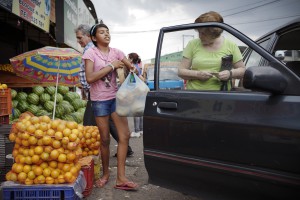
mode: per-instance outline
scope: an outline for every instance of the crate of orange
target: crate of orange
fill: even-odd
[[[17,122],[13,124],[9,136],[9,140],[15,143],[12,154],[14,158],[15,162],[12,166],[11,170],[6,174],[6,180],[13,181],[26,185],[45,184],[57,184],[74,183],[80,171],[81,165],[77,162],[82,153],[79,143],[83,130],[83,126],[78,124],[75,122],[59,120],[52,120],[47,116],[42,116],[38,117],[34,116],[30,113],[23,113]]]
[[[2,185],[3,196],[3,200],[20,199],[55,199],[59,200],[61,199],[70,200],[74,200],[81,199],[82,197],[82,193],[84,190],[86,185],[86,181],[82,172],[81,172],[75,182],[71,184],[53,185],[29,185],[31,186],[16,184],[18,183],[4,182]]]

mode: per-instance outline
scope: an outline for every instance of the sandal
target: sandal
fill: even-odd
[[[97,183],[95,183],[98,188],[101,188],[105,186],[108,182],[108,180],[106,179],[101,179],[100,177],[100,179],[95,182]]]
[[[133,191],[137,190],[138,186],[136,183],[132,182],[125,182],[127,183],[118,184],[113,187],[116,189],[117,189],[129,191]]]

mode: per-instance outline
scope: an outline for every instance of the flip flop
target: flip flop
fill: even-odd
[[[96,181],[96,185],[98,188],[102,188],[103,187],[107,184],[108,180],[106,179],[100,179]]]
[[[118,184],[113,187],[116,189],[124,190],[128,191],[132,191],[137,190],[138,186],[136,183],[132,182],[125,182],[127,183]]]

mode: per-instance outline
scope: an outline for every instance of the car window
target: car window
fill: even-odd
[[[178,73],[177,72],[178,68],[176,67],[161,67],[160,70],[160,75],[159,77],[160,81],[175,80],[182,80],[182,79],[178,77]],[[154,68],[150,68],[149,67],[147,75],[148,74],[147,80],[150,81],[154,81]]]
[[[295,73],[299,76],[300,76],[300,42],[299,44],[300,39],[299,38],[300,30],[296,29],[295,29],[284,32],[280,35],[279,36],[276,44],[273,51],[273,55],[278,59],[285,63],[288,68],[289,68]]]
[[[250,67],[251,66],[259,66],[259,65],[262,60],[262,56],[257,53],[257,52],[250,50],[250,52],[248,56],[248,58],[246,58],[245,62],[246,68]],[[269,42],[269,40],[266,40],[258,44],[265,49]]]
[[[159,82],[160,80],[159,89],[165,88],[161,82],[165,82],[166,79],[172,80],[176,80],[181,81],[183,85],[182,89],[192,90],[185,86],[190,83],[188,79],[182,79],[185,77],[176,77],[174,72],[177,72],[181,62],[183,58],[182,53],[189,43],[193,43],[198,40],[200,40],[198,30],[191,29],[189,30],[183,30],[171,32],[164,33],[161,49],[160,60],[160,65]],[[238,50],[242,53],[247,47],[246,45],[234,36],[225,31],[223,31],[222,35],[225,39],[230,41],[234,43],[238,46]],[[221,59],[218,59],[212,63],[209,57],[205,61],[201,62],[204,67],[207,66],[213,65],[213,68],[205,69],[215,74],[220,71]],[[228,83],[228,88],[234,87],[238,85],[239,80],[232,80],[232,84]],[[213,89],[209,89],[197,88],[197,90],[221,90],[215,87]],[[153,71],[149,71],[148,76],[148,80],[150,80],[152,75]],[[213,78],[215,82],[221,82],[214,74]],[[164,68],[172,66],[172,70],[167,70]],[[191,68],[198,67],[193,62]]]

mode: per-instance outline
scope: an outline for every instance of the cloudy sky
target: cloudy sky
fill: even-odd
[[[154,58],[155,54],[159,30],[161,27],[165,27],[175,25],[191,23],[201,14],[212,10],[220,13],[224,18],[225,23],[230,25],[249,36],[250,38],[255,39],[274,28],[300,16],[300,0],[208,0],[119,0],[92,0],[97,13],[98,18],[102,19],[110,29],[112,39],[110,45],[121,50],[126,54],[133,52],[137,52],[140,56],[142,60],[146,60]]]

